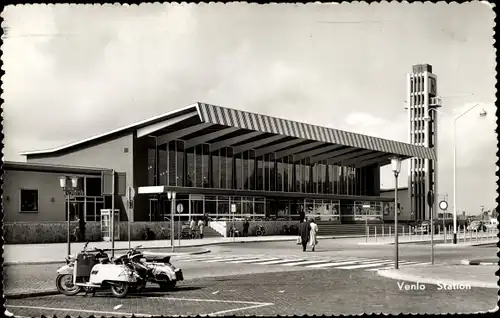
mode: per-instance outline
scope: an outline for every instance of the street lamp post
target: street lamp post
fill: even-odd
[[[60,186],[63,191],[66,198],[67,206],[67,252],[69,256],[71,253],[71,244],[70,223],[71,225],[70,218],[70,198],[76,191],[78,187],[78,177],[72,176],[73,177],[65,176],[59,177]]]
[[[395,179],[395,199],[394,220],[395,248],[395,269],[399,269],[399,263],[398,265],[399,260],[398,249],[398,177],[401,167],[401,160],[399,157],[395,157],[391,159],[391,161],[392,169],[394,173]]]
[[[456,150],[457,146],[456,139],[456,128],[458,119],[462,117],[469,112],[478,106],[480,104],[476,104],[462,113],[454,117],[453,124],[453,244],[457,244],[457,210],[456,197],[457,199],[456,192],[457,188],[456,181],[456,167],[457,169],[456,160]],[[423,118],[427,122],[431,121],[430,112],[433,111],[440,114],[449,115],[445,113],[434,108],[429,108],[429,114]],[[486,117],[487,113],[484,109],[478,114],[482,117]]]
[[[174,214],[176,198],[176,192],[174,191],[167,191],[167,196],[170,201],[171,199],[171,211],[170,230],[170,235],[172,252],[174,252],[175,251],[174,240],[175,239],[174,234]]]

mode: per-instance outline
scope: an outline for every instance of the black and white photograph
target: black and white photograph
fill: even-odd
[[[261,4],[244,2],[107,4],[22,4],[5,6],[2,12],[2,127],[3,295],[6,317],[292,316],[317,315],[490,313],[498,311],[498,197],[495,19],[495,3],[486,1],[442,2],[271,3]]]

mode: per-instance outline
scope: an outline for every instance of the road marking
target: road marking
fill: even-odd
[[[379,268],[374,268],[368,269],[365,271],[375,271],[389,269],[394,269],[394,265],[391,266],[390,266]],[[403,265],[408,265],[417,264],[417,262],[401,262],[398,264]],[[393,262],[395,261],[390,261]]]
[[[303,259],[291,259],[285,260],[287,259],[283,259],[279,260],[271,261],[261,262],[257,262],[253,264],[264,265],[272,265],[286,263],[291,262],[295,262],[305,260]]]
[[[259,262],[275,260],[277,260],[280,258],[270,258],[264,259],[257,257],[253,257],[251,258],[242,260],[232,261],[227,262],[230,263],[234,264],[241,263],[246,263]]]
[[[226,257],[228,256],[216,256],[218,257],[211,256],[209,257],[205,256],[203,257],[189,258],[179,259],[176,261],[182,261],[186,262],[197,261],[208,260],[221,259]]]
[[[206,314],[207,316],[211,316],[225,314],[230,312],[239,311],[245,310],[258,308],[266,306],[274,305],[274,303],[261,303],[263,304],[249,306],[238,308],[225,310]]]
[[[150,297],[156,299],[175,300],[187,301],[206,302],[224,303],[245,304],[253,305],[270,304],[274,304],[272,303],[268,303],[251,301],[247,301],[229,300],[208,299],[190,298],[185,298],[165,297]],[[152,293],[157,293],[158,292],[154,292]]]
[[[243,257],[239,256],[241,257],[235,257],[222,259],[208,260],[200,261],[206,263],[220,262],[241,260],[248,259],[248,257]]]
[[[151,317],[154,315],[149,314],[129,313],[123,312],[103,311],[89,310],[81,309],[59,308],[46,307],[30,306],[22,306],[10,305],[6,305],[6,307],[18,308],[27,309],[50,310],[55,311],[76,312],[94,313],[99,314],[113,315],[120,316],[125,316],[123,315],[130,316],[147,317]]]
[[[339,259],[331,260],[333,259],[325,260],[318,260],[302,261],[291,263],[283,264],[283,266],[297,266],[313,264],[318,263],[328,263],[334,261],[338,261],[342,260],[343,261],[352,260],[352,258],[350,259]]]
[[[323,264],[309,265],[305,267],[316,268],[320,268],[338,266],[347,265],[361,263],[365,263],[371,261],[379,261],[379,259],[359,259],[357,260],[341,262],[338,262]]]
[[[339,269],[351,269],[366,268],[380,266],[384,266],[393,262],[394,261],[390,261],[386,260],[387,261],[381,261],[372,263],[364,264],[358,264],[354,265],[337,267]]]

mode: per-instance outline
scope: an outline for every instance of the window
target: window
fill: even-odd
[[[38,212],[38,190],[22,189],[21,188],[20,195],[20,211],[23,212]]]

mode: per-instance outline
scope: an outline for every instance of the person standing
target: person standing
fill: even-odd
[[[311,220],[310,225],[310,240],[309,238],[310,245],[312,248],[313,253],[315,251],[315,247],[317,244],[318,243],[317,239],[318,225],[313,221],[315,220]]]
[[[200,239],[203,239],[203,235],[204,221],[200,218],[198,222],[199,233]]]
[[[305,218],[302,223],[299,224],[299,233],[302,247],[304,253],[306,250],[307,244],[309,240],[310,232],[310,228],[309,224]]]
[[[191,219],[190,224],[190,233],[191,239],[194,239],[195,237],[195,233],[196,231],[195,226],[196,228],[196,224],[194,220],[195,219]]]
[[[249,224],[248,220],[246,217],[243,224],[243,236],[246,237],[248,236]]]

